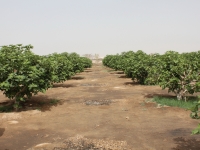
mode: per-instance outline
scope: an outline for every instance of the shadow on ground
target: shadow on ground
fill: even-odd
[[[133,82],[125,82],[124,85],[128,85],[133,86],[142,85],[136,82],[132,81]]]
[[[124,74],[124,72],[122,71],[114,71],[109,74]]]
[[[173,99],[177,97],[175,95],[163,94],[152,93],[150,94],[145,95],[145,98],[151,98],[158,97],[171,98]]]
[[[153,93],[145,95],[145,98],[149,98],[160,97],[174,99],[178,98],[177,97],[177,96],[173,94],[168,94],[170,93],[166,94],[162,94]],[[194,95],[191,95],[187,97],[187,101],[191,101],[189,100],[194,101],[198,100],[198,97]]]
[[[53,88],[58,88],[62,87],[65,88],[76,87],[76,85],[72,84],[58,83],[56,84],[55,85],[54,83]]]
[[[4,134],[5,130],[5,128],[0,128],[0,137]]]
[[[39,110],[43,112],[48,111],[52,110],[51,109],[51,107],[60,105],[64,104],[59,100],[50,98],[48,96],[36,95],[38,96],[34,96],[29,100],[28,100],[21,104],[21,108],[18,109],[18,112],[32,110]],[[7,101],[0,103],[0,113],[3,112],[15,112],[17,111],[13,108],[14,100],[7,100]]]
[[[80,76],[73,76],[73,78],[72,76],[70,80],[81,80],[86,79],[84,77]]]
[[[182,137],[178,137],[173,139],[174,140],[176,145],[178,146],[175,147],[171,149],[173,150],[200,150],[200,141],[198,141],[194,138],[190,139],[186,139]]]
[[[126,75],[122,75],[117,78],[130,78],[126,76]]]
[[[86,70],[83,72],[92,72],[92,70]]]

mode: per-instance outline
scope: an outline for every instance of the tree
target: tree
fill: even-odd
[[[177,100],[185,99],[186,102],[187,94],[192,94],[200,91],[200,77],[199,75],[200,71],[199,52],[187,53],[179,54],[178,52],[170,51],[169,51],[165,53],[165,54],[158,57],[155,57],[154,61],[155,61],[154,65],[153,65],[148,69],[149,75],[148,73],[148,78],[146,82],[149,83],[154,82],[158,84],[163,88],[161,89],[168,89],[168,92],[174,92],[177,96]]]
[[[20,107],[21,103],[24,102],[34,95],[35,95],[39,92],[45,92],[47,89],[52,87],[54,83],[64,82],[72,77],[75,73],[83,71],[85,67],[90,67],[92,63],[89,59],[85,58],[81,58],[78,54],[74,53],[69,54],[67,53],[58,54],[56,53],[49,55],[45,56],[41,56],[33,54],[30,50],[34,47],[30,45],[25,46],[19,45],[15,45],[3,46],[0,50],[0,89],[5,95],[7,97],[14,100],[14,105],[13,105],[16,110]]]
[[[11,99],[14,99],[14,106],[17,110],[20,105],[20,102],[23,102],[29,98],[34,94],[36,94],[39,92],[43,92],[48,89],[51,85],[51,83],[47,77],[46,76],[46,71],[43,65],[41,57],[32,53],[31,50],[34,47],[30,45],[24,46],[20,44],[16,45],[3,46],[0,50],[0,90],[2,90],[7,97]]]

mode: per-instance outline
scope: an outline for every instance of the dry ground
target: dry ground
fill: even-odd
[[[54,88],[50,89],[44,94],[40,94],[32,98],[29,102],[25,104],[23,111],[15,113],[0,113],[0,150],[49,150],[86,149],[118,149],[147,150],[200,150],[200,135],[190,136],[191,130],[197,126],[199,120],[192,120],[189,116],[190,112],[180,108],[175,108],[169,107],[157,108],[156,103],[146,103],[145,101],[155,95],[161,95],[165,96],[169,94],[157,86],[143,86],[132,83],[131,79],[127,78],[120,72],[112,71],[104,67],[100,64],[96,64],[90,69],[85,70],[85,72],[78,74],[73,78],[61,84],[56,84]],[[5,105],[7,100],[1,92],[0,95],[0,105]],[[55,100],[60,100],[59,104],[55,104]]]

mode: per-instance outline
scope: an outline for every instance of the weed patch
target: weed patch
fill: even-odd
[[[174,98],[159,97],[157,96],[153,98],[152,101],[162,105],[165,105],[174,107],[178,107],[187,109],[193,107],[196,102],[198,102],[198,98],[196,97],[189,97],[187,101],[186,102],[183,100],[176,100],[178,99],[174,97]]]

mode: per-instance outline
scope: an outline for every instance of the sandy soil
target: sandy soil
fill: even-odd
[[[54,88],[48,90],[45,94],[41,93],[33,97],[29,102],[24,105],[24,109],[20,112],[0,113],[0,150],[59,150],[76,149],[80,150],[91,149],[114,149],[151,150],[200,150],[200,135],[191,136],[191,130],[197,126],[199,120],[192,120],[189,116],[190,112],[180,108],[164,107],[158,108],[157,104],[146,101],[156,95],[168,96],[167,90],[162,90],[157,86],[143,86],[132,82],[131,79],[127,78],[120,72],[113,71],[104,67],[100,64],[95,64],[92,68],[88,69],[72,78],[72,79],[60,84],[55,84]],[[0,92],[0,105],[5,105],[9,100]],[[56,105],[55,100],[61,100]]]

